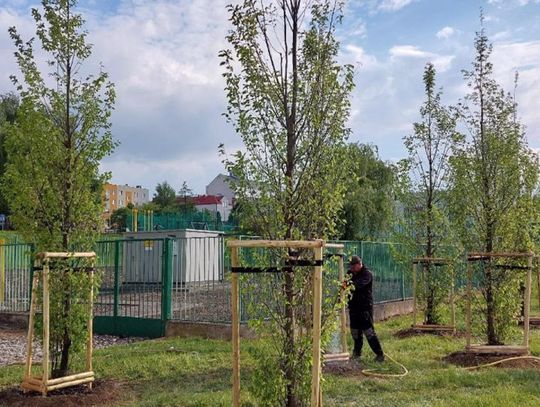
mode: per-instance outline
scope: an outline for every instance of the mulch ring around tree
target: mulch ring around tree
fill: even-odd
[[[454,333],[450,331],[446,331],[428,330],[418,329],[410,327],[405,329],[400,330],[394,333],[394,337],[402,339],[417,336],[426,335],[430,335],[452,337],[465,337],[465,332],[457,331]]]
[[[36,392],[31,392],[25,393],[18,387],[13,387],[0,391],[0,406],[21,407],[52,407],[54,406],[71,407],[97,406],[111,403],[120,399],[125,400],[128,389],[118,382],[113,380],[95,380],[91,390],[85,385],[74,386],[49,392],[46,398]]]
[[[325,362],[325,364],[323,367],[323,373],[327,374],[331,374],[339,376],[359,378],[363,378],[365,377],[361,372],[362,368],[361,363],[358,359],[350,359],[346,361]]]
[[[483,354],[479,354],[463,351],[455,352],[441,359],[444,361],[458,366],[467,367],[479,366],[488,364],[513,357],[516,357],[511,355],[492,354],[488,355]],[[502,368],[533,369],[540,370],[540,360],[534,359],[519,359],[515,360],[509,360],[489,367]]]

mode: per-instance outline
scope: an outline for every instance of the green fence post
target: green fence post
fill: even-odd
[[[171,319],[172,315],[172,264],[173,240],[168,238],[163,241],[162,266],[162,315],[163,327],[165,328],[166,321]]]
[[[30,269],[29,290],[28,303],[28,307],[27,311],[29,312],[30,310],[30,306],[32,298],[32,291],[34,272],[34,267],[35,247],[35,243],[34,245],[33,243],[28,245],[30,249],[29,262]],[[19,246],[15,246],[13,247],[17,247]]]
[[[113,317],[117,317],[119,313],[119,307],[120,285],[120,280],[119,276],[120,272],[120,241],[116,240],[114,243],[114,290],[114,298]]]
[[[403,267],[401,267],[401,289],[402,299],[404,302],[405,298],[405,281],[404,277],[405,271]]]

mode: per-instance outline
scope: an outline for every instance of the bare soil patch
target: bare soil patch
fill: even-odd
[[[465,333],[461,331],[456,331],[456,333],[449,331],[425,330],[421,329],[417,329],[410,327],[412,328],[403,329],[398,331],[394,333],[394,337],[402,339],[405,338],[424,335],[446,336],[449,337],[465,337]]]
[[[359,378],[363,378],[365,377],[361,372],[362,368],[360,360],[356,359],[349,359],[348,361],[330,362],[325,362],[325,365],[323,367],[323,372],[326,374],[331,374],[339,376]]]
[[[471,352],[462,351],[460,352],[455,352],[443,358],[443,361],[459,366],[466,367],[470,367],[484,365],[513,357],[508,355],[493,354],[491,355],[471,353]],[[515,360],[509,360],[493,366],[499,368],[533,369],[540,370],[540,361],[533,359],[519,359]]]
[[[56,406],[69,407],[75,407],[96,406],[108,404],[118,400],[126,398],[127,388],[117,381],[109,380],[96,380],[91,390],[85,385],[74,386],[50,392],[46,398],[35,392],[24,393],[19,387],[8,388],[0,392],[0,406],[21,407],[52,407]]]

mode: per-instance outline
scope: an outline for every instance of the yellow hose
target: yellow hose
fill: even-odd
[[[408,369],[402,364],[393,359],[392,357],[385,353],[385,357],[392,361],[402,369],[403,369],[403,373],[396,374],[392,374],[376,373],[375,370],[377,369],[369,369],[361,370],[361,373],[366,376],[381,378],[401,378],[405,376],[409,373]]]
[[[385,357],[386,357],[400,367],[403,371],[403,373],[395,374],[391,374],[377,373],[375,369],[367,369],[361,370],[361,373],[366,376],[380,378],[401,378],[406,376],[409,372],[407,368],[402,364],[398,362],[389,355],[385,353]],[[516,360],[535,360],[540,362],[540,357],[532,356],[520,356],[516,357],[512,357],[503,359],[493,362],[476,366],[466,367],[461,368],[464,370],[470,371],[478,369],[483,368],[494,366],[506,362]]]
[[[519,356],[517,357],[513,357],[502,359],[491,363],[475,366],[469,367],[465,367],[462,369],[467,370],[473,370],[482,368],[487,367],[494,366],[501,363],[514,360],[521,360],[525,359],[536,360],[540,362],[540,357],[532,356]]]

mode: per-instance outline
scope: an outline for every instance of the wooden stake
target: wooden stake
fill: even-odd
[[[5,267],[5,255],[4,257],[5,249],[5,243],[6,243],[5,239],[0,239],[0,302],[3,302],[5,299],[6,280]]]
[[[37,259],[43,260],[53,258],[61,258],[65,259],[70,258],[95,258],[96,256],[95,252],[41,252],[36,255]]]
[[[322,407],[322,395],[319,394],[320,390],[321,357],[320,350],[321,322],[322,281],[322,266],[315,266],[313,274],[313,333],[312,356],[313,363],[312,368],[312,384],[311,407]],[[314,250],[314,257],[315,261],[322,260],[323,256],[322,247],[316,247]]]
[[[325,245],[324,241],[320,240],[311,241],[283,240],[231,240],[227,242],[227,247],[254,247],[277,248],[321,248]]]
[[[94,377],[94,372],[90,371],[77,374],[76,374],[48,380],[46,384],[48,387],[51,386],[64,383],[75,381],[82,379],[93,377]]]
[[[503,345],[499,346],[491,345],[475,345],[467,347],[467,351],[471,353],[482,354],[490,354],[513,355],[525,355],[529,353],[527,347],[521,346],[517,346]]]
[[[28,325],[27,346],[27,354],[25,366],[24,379],[31,377],[32,359],[32,346],[34,331],[34,322],[36,303],[36,301],[38,294],[39,274],[37,271],[33,276],[31,296],[30,312]]]
[[[526,286],[524,304],[524,339],[523,346],[529,349],[529,328],[530,330],[529,322],[531,290],[531,286],[532,280],[531,282],[532,274],[531,276],[532,264],[532,259],[530,256],[528,259],[528,266],[526,278]]]
[[[471,345],[471,337],[472,311],[471,307],[472,299],[472,271],[471,264],[467,261],[467,322],[466,339],[466,343],[468,349]]]
[[[49,310],[50,312],[49,301],[50,296],[49,293],[49,265],[50,263],[48,258],[46,258],[43,264],[43,270],[42,274],[43,278],[43,358],[42,363],[43,373],[43,383],[47,383],[49,376],[49,344],[50,334],[49,330],[50,326],[50,319]],[[46,396],[47,391],[45,387],[43,390],[43,395]]]
[[[538,297],[538,305],[540,309],[540,258],[537,257],[537,287],[538,293],[537,291]]]
[[[232,273],[232,337],[233,359],[232,361],[233,365],[233,407],[240,407],[240,339],[239,306],[239,289],[238,276],[236,273]],[[231,250],[231,267],[238,267],[238,247],[232,245]]]
[[[24,390],[29,390],[38,392],[42,393],[44,392],[44,388],[41,383],[41,381],[39,385],[25,381],[24,381],[21,386]]]
[[[94,380],[94,379],[93,375],[92,377],[82,378],[84,379],[75,380],[58,384],[49,386],[46,386],[46,391],[50,391],[66,387],[73,386],[81,384],[90,383]]]
[[[86,368],[87,372],[92,372],[93,368],[92,363],[93,341],[93,288],[94,276],[95,258],[91,262],[91,269],[89,278],[90,280],[89,306],[88,329],[88,333],[86,355]],[[89,382],[88,387],[90,389],[92,389],[92,382]]]
[[[341,343],[341,353],[348,353],[347,336],[347,318],[345,305],[344,303],[346,299],[345,296],[345,291],[341,289],[340,296],[341,304],[343,304],[340,313],[340,321]],[[340,256],[338,262],[338,277],[341,284],[345,279],[344,267],[343,248],[342,247],[339,251]]]

